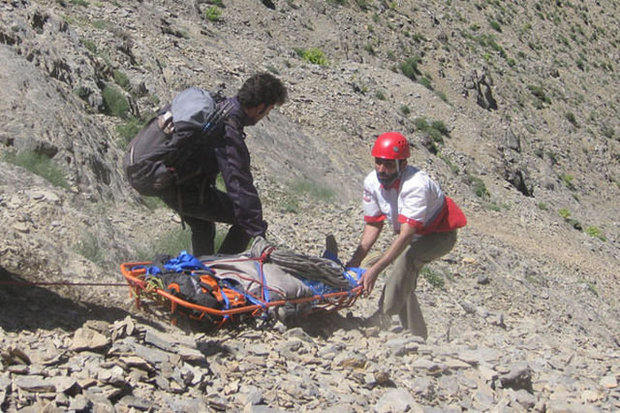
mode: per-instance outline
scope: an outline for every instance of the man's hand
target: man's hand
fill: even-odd
[[[359,284],[363,284],[364,292],[368,295],[371,293],[379,274],[391,264],[405,249],[411,241],[415,233],[415,228],[407,223],[403,223],[401,226],[401,231],[397,238],[392,243],[386,252],[369,268],[366,271],[360,280]]]
[[[379,272],[375,271],[372,266],[371,268],[367,269],[358,283],[363,285],[363,289],[366,296],[369,296],[373,289],[379,274]]]

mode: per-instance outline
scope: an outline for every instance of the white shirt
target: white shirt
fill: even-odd
[[[408,164],[403,171],[401,178],[394,183],[390,188],[384,188],[378,179],[375,171],[368,174],[364,181],[363,209],[365,222],[379,222],[387,219],[392,225],[395,233],[399,233],[401,223],[407,223],[415,227],[418,233],[431,224],[439,217],[446,202],[444,194],[438,184],[434,181],[423,171]]]

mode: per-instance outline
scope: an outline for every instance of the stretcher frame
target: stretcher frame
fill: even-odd
[[[150,262],[130,262],[119,265],[121,272],[128,284],[130,291],[135,300],[136,308],[141,308],[141,299],[145,297],[161,303],[170,302],[170,314],[182,313],[192,319],[199,320],[212,320],[220,327],[227,322],[236,320],[243,315],[250,315],[254,317],[267,316],[269,310],[289,304],[299,304],[312,303],[311,310],[305,314],[317,312],[334,312],[352,306],[363,291],[363,287],[359,285],[347,290],[285,300],[263,301],[259,304],[253,304],[249,303],[243,306],[223,310],[202,306],[182,299],[160,288],[152,288],[148,286],[146,281],[147,267],[153,264]]]

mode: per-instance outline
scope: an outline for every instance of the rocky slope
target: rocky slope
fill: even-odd
[[[1,109],[4,127],[0,135],[0,218],[5,235],[0,240],[0,406],[1,410],[226,411],[614,411],[620,409],[618,334],[619,190],[618,3],[614,2],[544,2],[282,1],[111,2],[19,0],[0,3]],[[431,266],[417,288],[431,334],[426,344],[398,329],[396,320],[381,329],[364,321],[376,307],[377,293],[358,301],[348,313],[291,324],[216,331],[189,325],[174,326],[155,306],[138,312],[122,283],[117,264],[181,248],[186,239],[174,214],[148,199],[140,199],[127,185],[119,168],[126,139],[157,107],[189,84],[234,93],[248,75],[261,70],[276,73],[290,88],[290,101],[248,132],[256,178],[270,226],[268,237],[279,245],[310,254],[321,254],[325,235],[334,233],[344,258],[352,252],[361,232],[360,183],[372,166],[369,150],[375,136],[386,130],[402,130],[415,145],[411,162],[427,170],[464,209],[470,221],[453,252]],[[21,284],[67,282],[111,284],[107,287]]]

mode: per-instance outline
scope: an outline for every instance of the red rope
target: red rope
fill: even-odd
[[[7,285],[28,286],[47,285],[45,286],[56,285],[84,286],[112,286],[125,287],[128,285],[125,283],[89,283],[67,282],[37,282],[15,281],[0,281],[0,285]]]

